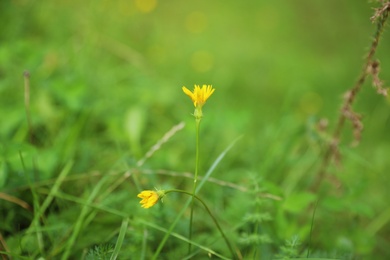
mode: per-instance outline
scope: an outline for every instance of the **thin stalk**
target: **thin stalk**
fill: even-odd
[[[191,241],[192,235],[192,228],[194,209],[194,200],[196,192],[197,181],[198,177],[199,161],[199,134],[200,122],[201,118],[196,118],[196,159],[195,168],[194,179],[192,195],[193,195],[191,201],[190,221],[189,222],[189,234],[188,236],[190,241]],[[189,243],[188,254],[190,254],[192,245],[193,244]]]
[[[28,127],[29,142],[32,144],[34,143],[33,136],[33,130],[31,121],[30,110],[30,73],[29,71],[25,71],[23,74],[24,78],[24,97],[25,109]]]
[[[310,248],[312,244],[312,236],[314,225],[314,220],[318,204],[318,198],[314,206],[312,217],[310,231],[309,239],[308,244],[308,249],[306,258],[309,258],[310,252]]]
[[[232,258],[228,258],[214,251],[208,247],[200,244],[193,241],[189,241],[187,237],[181,235],[175,232],[171,232],[171,236],[180,240],[191,243],[195,246],[202,250],[204,250],[210,257],[213,256],[218,257],[218,259],[229,260]],[[137,222],[144,225],[167,234],[168,230],[159,225],[157,225],[142,219],[137,219],[136,222]],[[182,258],[182,260],[186,260],[189,259],[188,256]],[[161,257],[158,259],[162,259]],[[28,258],[28,260],[30,259],[32,258]]]
[[[254,233],[257,235],[259,232],[259,221],[256,221],[254,229]],[[256,246],[253,253],[253,259],[257,259],[258,247]],[[260,190],[257,182],[255,180],[255,190],[256,194],[260,193]],[[256,202],[256,211],[255,209],[256,214],[260,212],[260,206],[258,202]]]
[[[191,202],[190,198],[183,206],[181,210],[177,215],[175,219],[169,228],[165,235],[161,241],[152,258],[152,260],[156,260],[158,257],[170,235],[173,233],[173,230],[176,226],[181,217],[184,213],[185,210],[187,209]],[[198,186],[197,184],[196,192],[198,192],[209,178],[217,166],[223,159],[228,152],[232,149],[237,141],[243,137],[239,135],[239,137],[232,141],[229,145],[217,158],[213,163],[206,173],[204,177],[200,182]]]
[[[233,248],[223,231],[217,220],[209,208],[203,200],[195,194],[182,190],[170,189],[172,190],[167,190],[165,193],[165,195],[171,192],[176,192],[186,194],[192,196],[192,199],[197,199],[203,206],[212,219],[218,230],[222,236],[229,249],[229,250],[231,253],[233,258],[235,259],[237,258],[234,252]]]

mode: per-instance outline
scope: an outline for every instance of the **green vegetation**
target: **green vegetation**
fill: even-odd
[[[390,80],[389,20],[383,29],[377,24],[385,23],[390,5],[388,1],[199,1],[195,2],[144,0],[94,1],[2,0],[0,6],[0,255],[4,259],[153,259],[232,259],[390,259],[390,188],[390,108],[389,97],[378,93],[381,79],[388,88]],[[141,208],[137,195],[143,190],[182,190],[192,193],[196,150],[196,128],[193,116],[194,106],[181,89],[183,85],[192,90],[194,85],[210,84],[216,90],[204,106],[200,132],[197,195],[207,206],[194,200],[191,236],[188,231],[191,209],[191,195],[171,192],[150,209]],[[363,75],[364,82],[356,95],[349,92]],[[341,119],[345,118],[340,133],[336,133]],[[212,218],[216,219],[224,235],[220,232]],[[378,16],[374,22],[369,20],[376,12]],[[229,242],[237,255],[232,257]]]

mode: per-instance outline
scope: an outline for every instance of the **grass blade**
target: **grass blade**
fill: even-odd
[[[122,224],[120,230],[118,239],[115,246],[114,251],[110,259],[110,260],[114,260],[117,259],[118,255],[123,243],[124,238],[126,233],[129,220],[130,219],[126,218],[122,221]]]

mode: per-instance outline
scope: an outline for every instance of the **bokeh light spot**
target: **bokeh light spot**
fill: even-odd
[[[157,4],[157,0],[135,0],[135,4],[138,10],[143,13],[149,13],[153,11],[156,8]]]

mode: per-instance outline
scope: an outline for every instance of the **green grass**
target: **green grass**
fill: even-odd
[[[364,126],[360,145],[352,148],[353,129],[350,123],[346,123],[340,138],[341,164],[331,164],[320,187],[313,191],[323,155],[339,116],[344,94],[357,80],[376,30],[376,24],[369,21],[380,2],[353,1],[317,1],[301,0],[292,2],[254,1],[199,1],[195,3],[176,1],[157,1],[155,8],[146,13],[140,4],[155,1],[0,1],[0,209],[0,253],[16,259],[150,259],[158,251],[158,259],[186,259],[231,258],[230,252],[218,230],[200,205],[195,203],[192,238],[188,241],[189,197],[171,192],[151,209],[141,209],[137,195],[143,189],[182,189],[190,192],[193,187],[192,175],[195,164],[195,123],[192,116],[193,106],[181,89],[182,85],[192,89],[194,84],[212,84],[216,90],[203,109],[204,116],[200,129],[200,156],[198,194],[205,202],[242,259],[381,259],[389,257],[390,208],[387,201],[389,197],[390,139],[388,135],[390,124],[389,99],[377,94],[368,77],[353,105],[354,111],[361,114]],[[387,22],[375,58],[380,61],[380,77],[389,87],[390,78],[389,31]],[[26,112],[23,72],[30,71],[30,126]],[[328,120],[326,131],[318,131],[317,123],[322,119]],[[188,243],[192,243],[192,253],[188,256]]]

